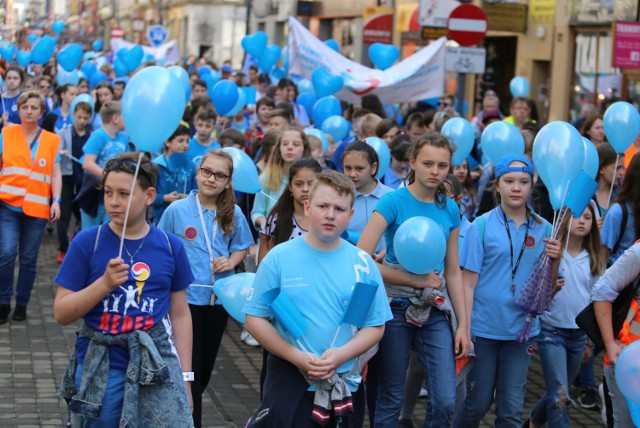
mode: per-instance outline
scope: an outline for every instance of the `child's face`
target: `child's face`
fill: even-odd
[[[22,82],[21,81],[20,74],[16,71],[12,70],[8,72],[7,72],[5,77],[5,81],[8,89],[12,91],[14,91],[20,88]],[[47,95],[49,91],[48,87],[50,86],[47,81]],[[44,79],[43,82],[45,82]]]
[[[525,206],[532,190],[532,179],[531,175],[525,172],[511,172],[501,176],[497,181],[496,188],[500,195],[501,199],[501,204],[512,209],[518,209]],[[508,166],[518,167],[526,165],[524,163],[515,161]]]
[[[339,238],[340,234],[345,230],[353,215],[352,203],[353,201],[350,195],[344,194],[340,194],[330,186],[326,185],[319,185],[315,190],[312,198],[305,202],[305,216],[310,219],[310,233],[317,239],[323,242],[332,242]]]
[[[242,108],[234,117],[234,119],[237,121],[243,121],[246,109],[247,108]]]
[[[179,135],[173,139],[168,141],[166,145],[168,153],[184,153],[188,150],[189,144],[189,139],[188,135]]]
[[[393,127],[382,136],[382,139],[388,144],[386,145],[391,145],[392,142],[394,137],[398,134],[399,130],[399,128],[395,127]]]
[[[196,176],[196,180],[198,187],[198,191],[204,196],[210,198],[215,198],[231,185],[231,175],[228,163],[225,159],[215,156],[207,156],[204,160],[197,172]],[[220,181],[214,177],[218,174],[226,175]],[[211,174],[209,178],[205,177],[205,174]]]
[[[98,100],[101,104],[102,105],[107,102],[113,100],[113,95],[111,91],[107,88],[103,87],[100,87],[96,92]]]
[[[66,92],[61,95],[62,102],[69,106],[77,94],[77,88],[74,86],[70,86],[67,90]]]
[[[281,102],[288,102],[289,100],[289,92],[287,87],[283,88],[278,87],[276,90],[276,95],[277,99]]]
[[[292,180],[289,184],[289,188],[293,196],[294,203],[302,209],[304,202],[308,200],[309,191],[313,182],[316,177],[316,173],[314,170],[307,168],[301,168],[294,176]]]
[[[121,99],[124,91],[124,85],[120,84],[115,84],[114,87],[115,98],[117,99]]]
[[[311,149],[311,157],[314,159],[319,161],[320,160],[323,158],[324,154],[322,150],[322,146],[317,146]]]
[[[408,128],[407,133],[415,140],[422,136],[426,131],[424,127],[416,125],[417,124],[412,124],[410,128]]]
[[[410,160],[410,166],[415,172],[415,176],[416,182],[423,186],[434,193],[440,185],[445,179],[449,172],[451,157],[451,152],[447,149],[428,145],[424,145],[419,151],[416,158]]]
[[[121,131],[125,129],[125,127],[123,119],[121,114],[115,114],[112,119],[112,121],[116,126],[119,131]]]
[[[624,159],[622,156],[618,164],[617,169],[615,169],[615,163],[612,163],[601,168],[600,172],[601,176],[608,185],[615,181],[616,184],[619,184],[624,174]]]
[[[288,163],[291,163],[303,157],[304,150],[304,144],[301,136],[299,132],[291,130],[282,134],[280,142],[280,153],[283,160]]]
[[[365,153],[353,151],[354,152],[347,152],[343,159],[343,165],[344,173],[354,184],[357,190],[360,190],[367,187],[372,181],[377,169],[377,163],[370,164]]]
[[[75,126],[76,129],[81,130],[85,129],[91,119],[91,115],[88,113],[82,110],[77,110],[73,115]]]
[[[269,119],[270,112],[274,109],[270,106],[263,104],[258,108],[257,113],[258,118],[260,123],[269,123],[270,117]]]
[[[198,140],[203,141],[207,140],[207,142],[211,141],[211,134],[214,128],[214,124],[213,120],[196,120],[195,126]]]
[[[576,237],[583,238],[589,234],[591,230],[593,223],[593,216],[591,211],[588,206],[584,211],[581,216],[572,220],[570,234]]]
[[[456,166],[454,166],[454,174],[458,179],[462,184],[466,178],[468,174],[468,164],[466,160],[460,165]]]
[[[133,195],[130,195],[133,178],[133,174],[116,170],[108,173],[104,186],[104,203],[107,213],[113,222],[121,227],[124,227],[124,221],[129,198],[132,198],[128,221],[129,226],[136,225],[145,220],[146,208],[155,200],[156,192],[154,188],[150,188],[145,191],[138,183],[134,188]]]
[[[194,85],[192,89],[191,98],[193,100],[201,96],[206,96],[207,94],[207,88],[199,85]]]
[[[26,78],[24,84],[23,82],[22,88],[24,92],[29,92],[35,90],[35,86],[34,82],[32,78]]]
[[[275,130],[281,132],[282,132],[290,126],[290,124],[282,117],[280,116],[270,117],[268,124],[268,130]]]
[[[79,83],[77,87],[79,95],[80,94],[88,93],[89,89],[88,87],[88,83],[85,81],[83,81]]]
[[[394,157],[391,157],[391,160],[390,167],[395,174],[397,176],[401,177],[405,176],[408,172],[409,166],[409,161],[401,161]]]

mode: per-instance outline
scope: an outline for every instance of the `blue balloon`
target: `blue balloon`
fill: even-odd
[[[501,157],[507,154],[524,154],[524,140],[519,130],[514,126],[505,122],[499,121],[490,124],[484,131],[481,136],[481,141],[483,154],[486,155],[490,162],[495,165]]]
[[[308,327],[308,321],[300,312],[286,294],[282,292],[282,288],[273,288],[263,293],[262,297],[264,302],[269,305],[277,323],[280,327],[296,340],[301,338]]]
[[[84,53],[83,57],[83,61],[85,61],[96,60],[96,53],[92,51],[88,51]],[[98,65],[97,62],[98,61],[96,61],[96,65]]]
[[[296,99],[296,104],[303,106],[306,112],[308,117],[312,117],[313,112],[313,108],[317,100],[314,94],[308,93],[301,93]]]
[[[181,83],[183,87],[185,90],[190,87],[190,84],[189,75],[183,67],[175,65],[168,68],[168,70],[176,76]]]
[[[328,149],[328,140],[325,133],[318,129],[314,128],[307,128],[303,130],[306,135],[313,136],[314,136],[321,140],[322,145],[323,153],[326,153]]]
[[[381,70],[385,70],[392,66],[396,62],[400,55],[400,51],[396,46],[391,44],[373,43],[369,48],[369,57],[374,65]]]
[[[619,356],[615,365],[615,378],[618,387],[626,399],[634,403],[640,403],[640,341],[635,341],[624,348]]]
[[[126,87],[123,95],[121,107],[125,128],[133,142],[139,150],[153,152],[159,151],[178,126],[182,118],[186,101],[183,87],[176,76],[163,67],[151,66],[138,71],[130,80]]]
[[[263,31],[258,31],[251,35],[247,35],[242,38],[241,45],[242,47],[248,54],[259,59],[267,45],[268,39],[267,34]]]
[[[9,45],[1,47],[0,50],[0,57],[8,62],[12,61],[16,51],[16,49],[14,45],[9,44]]]
[[[128,71],[128,68],[120,58],[116,58],[114,62],[114,71],[117,77],[121,77],[127,75]]]
[[[54,33],[58,35],[61,34],[65,27],[65,22],[63,21],[54,21],[52,25],[52,30],[53,28]]]
[[[289,55],[289,50],[288,46],[285,46],[282,50],[281,58],[282,60],[282,67],[284,70],[286,75],[288,72],[290,62]]]
[[[136,45],[130,48],[122,48],[116,53],[117,58],[121,60],[124,65],[126,66],[128,71],[131,72],[135,71],[140,65],[142,61],[144,56],[144,50],[140,45]]]
[[[212,95],[213,102],[216,112],[220,115],[225,115],[234,107],[238,99],[238,88],[235,82],[228,80],[218,81],[214,87]]]
[[[216,280],[213,285],[213,291],[222,304],[226,311],[230,315],[237,321],[243,325],[245,321],[245,316],[243,309],[247,299],[251,292],[253,283],[255,277],[255,273],[243,272]]]
[[[101,39],[97,39],[93,42],[92,46],[93,50],[97,52],[101,51],[103,48],[103,40]]]
[[[597,150],[592,142],[586,138],[582,136],[585,154],[584,161],[582,167],[583,171],[592,178],[595,179],[597,175],[599,168],[599,158]]]
[[[205,76],[208,75],[213,74],[213,71],[211,67],[207,65],[203,65],[199,67],[198,71],[198,75],[201,79]]]
[[[28,66],[31,61],[31,53],[32,52],[28,51],[19,50],[16,54],[16,60],[20,66],[24,67]]]
[[[349,135],[350,128],[348,121],[340,115],[336,115],[328,118],[324,121],[321,128],[322,132],[327,134],[331,136],[336,143],[341,141]]]
[[[232,117],[239,113],[242,109],[243,110],[246,105],[246,96],[245,91],[240,88],[238,88],[238,98],[236,103],[232,109],[227,113],[226,114],[227,117]]]
[[[598,188],[598,183],[584,171],[582,170],[571,185],[569,192],[566,198],[565,205],[572,210],[572,215],[577,218],[581,216]]]
[[[582,169],[584,161],[584,145],[581,136],[574,126],[562,121],[554,121],[544,126],[536,136],[533,147],[533,161],[539,176],[548,189],[551,205],[557,210],[561,208],[569,188]]]
[[[390,166],[391,161],[391,157],[389,147],[385,141],[377,137],[369,137],[365,139],[366,143],[373,147],[376,152],[378,156],[378,169],[375,177],[379,180],[383,177],[387,170]]]
[[[310,81],[306,79],[301,79],[298,83],[297,87],[299,96],[300,95],[305,94],[311,94],[315,96],[315,91],[313,87],[313,85]]]
[[[35,43],[38,39],[39,37],[37,34],[33,33],[27,35],[27,39],[31,44]]]
[[[633,423],[636,427],[640,427],[640,403],[632,401],[633,400],[626,399],[627,407],[629,411]]]
[[[394,252],[397,259],[404,269],[414,274],[426,274],[439,270],[443,263],[446,253],[446,238],[441,226],[439,224],[427,217],[417,216],[404,221],[398,228],[394,236],[393,243]]]
[[[56,81],[60,87],[61,86],[67,84],[78,85],[80,77],[78,70],[67,71],[63,70],[59,70],[56,75]]]
[[[263,53],[259,56],[258,65],[261,72],[267,73],[273,68],[280,58],[282,53],[280,46],[276,45],[270,45],[264,49]]]
[[[95,63],[91,61],[85,61],[82,65],[80,69],[84,76],[89,80],[90,80],[97,70],[97,67]]]
[[[324,44],[336,52],[339,52],[340,50],[338,42],[334,39],[329,39],[325,41]]]
[[[83,52],[82,47],[78,44],[71,44],[59,51],[56,57],[58,63],[64,70],[69,71],[75,70],[80,64],[82,60]]]
[[[31,59],[34,64],[46,64],[50,59],[54,52],[56,40],[52,37],[48,35],[45,35],[36,42],[31,51]]]
[[[221,149],[231,155],[233,162],[232,185],[234,190],[240,192],[254,194],[260,191],[261,188],[257,171],[255,164],[251,158],[242,150],[231,147]]]
[[[340,76],[333,75],[323,68],[317,68],[312,74],[312,81],[316,96],[320,98],[333,95],[342,89],[344,82]]]
[[[455,150],[452,159],[453,164],[457,166],[463,163],[470,154],[474,144],[474,134],[472,126],[466,119],[459,117],[455,117],[446,121],[440,133],[448,138],[455,146]]]
[[[216,73],[212,73],[210,74],[205,74],[202,78],[202,79],[205,83],[207,87],[207,92],[210,97],[213,98],[213,91],[215,86],[218,82],[220,79],[219,75]]]
[[[628,102],[620,101],[612,104],[605,112],[603,119],[603,125],[606,137],[611,145],[618,154],[622,154],[633,144],[640,132],[640,115],[635,107]]]
[[[322,128],[322,125],[326,119],[332,116],[339,115],[342,113],[340,101],[336,98],[332,96],[328,96],[317,100],[313,108],[313,121],[316,128]]]
[[[95,102],[93,98],[88,94],[84,93],[86,94],[81,94],[76,96],[71,103],[69,111],[72,113],[71,118],[71,122],[74,123],[74,120],[73,113],[75,110],[77,104],[81,102],[85,102],[90,104],[92,109],[92,117],[95,109]]]
[[[274,67],[273,69],[272,67],[271,75],[274,79],[278,81],[286,77],[286,71],[282,68],[278,67]]]
[[[89,80],[89,81],[91,88],[96,88],[98,84],[102,82],[107,81],[107,77],[105,73],[101,71],[96,71],[93,75]]]
[[[524,77],[520,76],[516,76],[511,80],[509,85],[511,93],[513,97],[525,97],[529,96],[530,86],[528,80]]]

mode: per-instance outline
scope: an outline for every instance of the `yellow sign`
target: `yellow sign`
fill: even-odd
[[[482,7],[487,17],[489,25],[489,30],[497,31],[526,32],[527,16],[527,5],[523,4],[505,3],[489,4],[491,3],[484,2]]]
[[[529,21],[533,23],[553,23],[555,18],[556,0],[530,0],[529,9]]]
[[[422,39],[427,40],[434,40],[438,39],[443,36],[446,37],[448,32],[446,28],[432,27],[422,27]]]

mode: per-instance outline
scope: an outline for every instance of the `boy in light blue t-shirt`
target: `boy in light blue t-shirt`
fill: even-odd
[[[361,374],[365,353],[379,342],[383,335],[385,322],[392,318],[378,267],[368,254],[339,238],[353,215],[354,185],[348,178],[334,171],[325,171],[319,174],[309,193],[309,200],[305,202],[305,214],[311,221],[308,235],[281,244],[272,249],[261,262],[250,295],[244,309],[247,329],[269,353],[262,403],[247,426],[309,426],[309,417],[318,422],[330,423],[340,417],[351,418],[353,426],[361,425],[365,411],[358,404],[364,402]],[[265,298],[265,292],[278,288],[294,305],[309,325],[297,342],[285,329],[277,316],[271,324],[274,313]],[[343,326],[336,337],[356,282],[380,284],[362,327]]]

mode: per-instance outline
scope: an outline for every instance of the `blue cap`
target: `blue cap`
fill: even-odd
[[[534,173],[534,169],[532,164],[530,160],[523,155],[510,154],[504,156],[500,158],[496,165],[495,177],[498,178],[505,174],[513,172],[522,172],[530,174],[533,178]],[[520,162],[525,164],[525,166],[511,166],[509,165],[514,162]]]
[[[224,64],[221,68],[221,71],[227,73],[231,73],[233,71],[232,66],[228,64]]]

